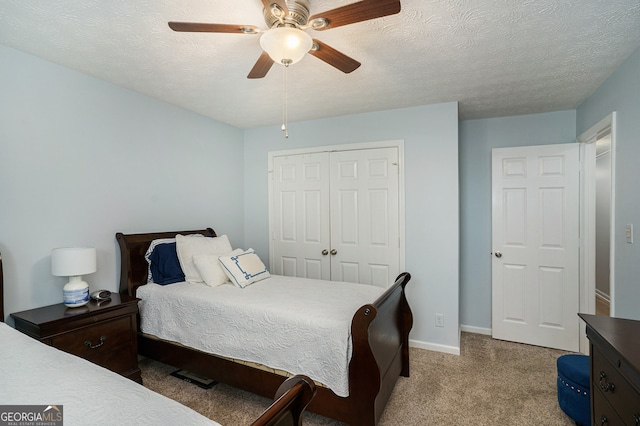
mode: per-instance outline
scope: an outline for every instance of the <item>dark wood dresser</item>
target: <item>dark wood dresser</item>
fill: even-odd
[[[590,342],[591,392],[592,425],[625,425],[640,426],[640,321],[631,320],[583,314],[578,315],[587,323],[586,332]]]
[[[138,299],[113,292],[110,299],[99,303],[92,300],[84,306],[77,308],[68,308],[63,303],[10,314],[14,319],[16,329],[51,346],[86,359],[131,379],[141,383],[141,372],[138,366],[137,349],[137,327]]]

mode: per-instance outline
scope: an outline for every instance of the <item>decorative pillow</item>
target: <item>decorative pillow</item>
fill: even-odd
[[[149,265],[148,268],[147,283],[153,283],[153,277],[151,271],[151,262],[150,257],[156,246],[160,244],[173,243],[177,242],[175,238],[162,238],[160,239],[156,239],[151,242],[150,245],[145,254],[145,259]],[[187,237],[199,237],[203,238],[205,236],[201,234],[188,234]]]
[[[193,255],[193,261],[197,269],[205,284],[212,287],[216,287],[230,281],[219,261],[219,255],[203,254]],[[242,249],[237,249],[231,252],[223,254],[223,256],[230,256],[240,254],[244,252]]]
[[[156,239],[152,241],[150,245],[145,254],[145,260],[147,261],[148,265],[147,283],[153,283],[153,277],[151,271],[151,262],[150,257],[154,250],[156,246],[160,244],[175,243],[175,238],[165,238],[161,239]]]
[[[185,276],[180,266],[176,251],[176,242],[168,243],[158,244],[149,256],[151,273],[153,282],[162,285],[185,281]]]
[[[220,256],[219,261],[229,279],[238,287],[243,288],[253,283],[270,277],[270,273],[252,248],[237,255],[225,256]]]
[[[219,237],[205,238],[191,238],[181,235],[176,235],[177,253],[179,261],[185,276],[186,281],[197,283],[202,283],[203,281],[193,261],[193,256],[202,254],[215,255],[219,256],[223,254],[232,252],[233,250],[227,236],[223,235]]]

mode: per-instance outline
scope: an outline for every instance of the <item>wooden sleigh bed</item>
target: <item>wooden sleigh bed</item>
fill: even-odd
[[[411,275],[403,272],[395,281],[374,303],[364,305],[355,312],[351,321],[352,355],[348,370],[349,393],[347,397],[340,397],[326,387],[318,386],[316,395],[306,409],[353,425],[377,425],[399,376],[409,377],[409,352],[408,337],[414,320],[405,295],[405,287]],[[141,355],[265,397],[271,397],[284,380],[281,375],[150,336],[139,333],[138,350]],[[210,237],[217,236],[212,228],[201,230],[131,234],[116,233],[116,238],[119,244],[121,255],[121,265],[120,292],[134,297],[138,288],[147,282],[148,264],[144,256],[152,241],[156,239],[171,238],[178,234],[200,234]]]

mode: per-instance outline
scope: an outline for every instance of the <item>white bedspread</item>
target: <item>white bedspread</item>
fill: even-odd
[[[348,365],[351,358],[351,321],[357,309],[365,304],[373,302],[385,290],[374,286],[340,282],[322,281],[280,276],[274,276],[241,289],[229,283],[213,288],[203,284],[181,283],[164,286],[149,284],[139,287],[136,295],[140,298],[141,330],[146,333],[216,355],[258,363],[293,374],[304,374],[328,387],[340,396],[348,397]]]
[[[21,333],[4,323],[0,323],[0,405],[62,405],[63,421],[65,426],[84,425],[220,425],[173,400],[154,392],[135,382],[80,358],[63,352],[39,342]]]

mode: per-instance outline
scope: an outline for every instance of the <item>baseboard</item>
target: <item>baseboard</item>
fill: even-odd
[[[490,328],[484,328],[466,325],[460,325],[460,328],[462,332],[467,332],[471,333],[487,335],[491,336],[492,334],[492,329]]]
[[[434,351],[439,352],[447,353],[456,355],[460,355],[460,347],[432,343],[414,340],[410,339],[409,346],[412,347]],[[487,335],[492,336],[492,329],[465,325],[460,325],[460,332],[466,332]]]
[[[455,346],[444,345],[426,342],[414,340],[410,339],[409,344],[410,347],[429,350],[439,352],[447,353],[455,355],[460,355],[460,348]]]

